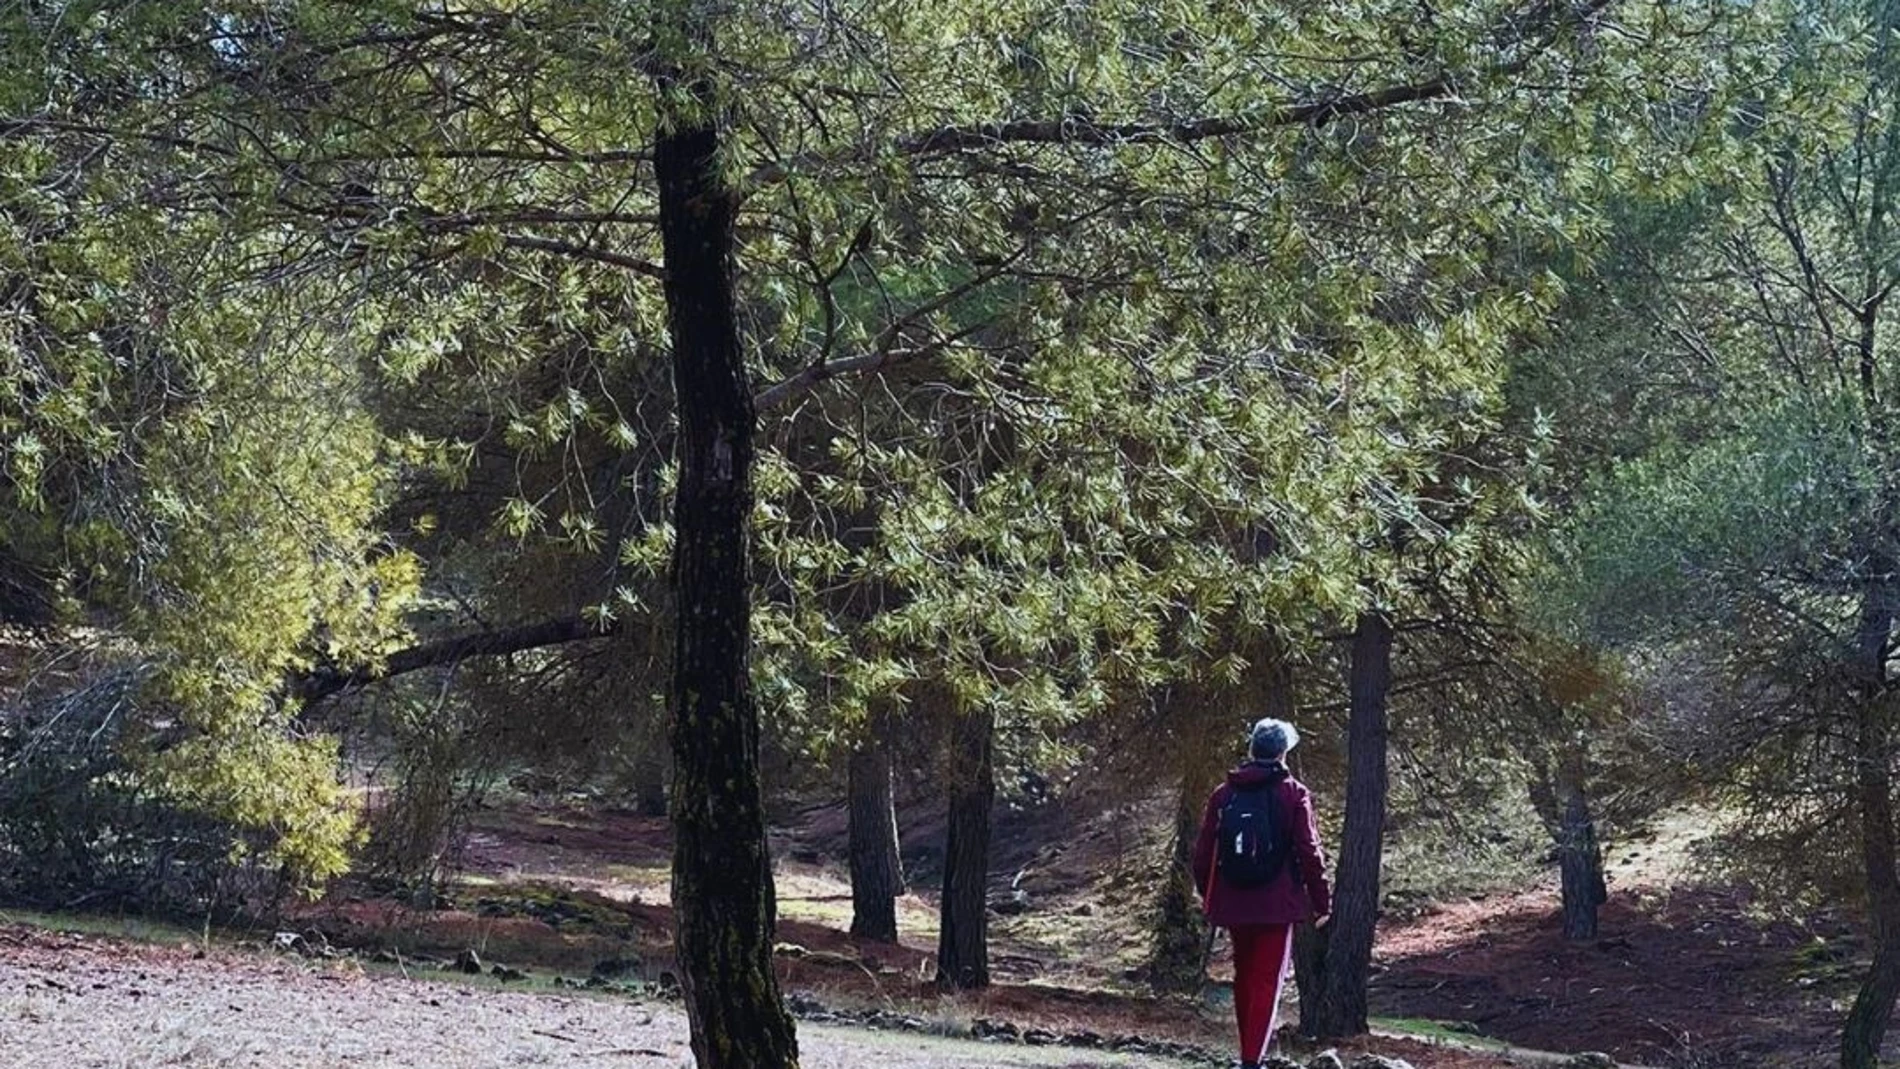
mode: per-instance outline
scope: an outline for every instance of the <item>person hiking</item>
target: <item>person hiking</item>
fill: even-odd
[[[1255,1069],[1263,1062],[1277,1027],[1279,998],[1290,969],[1294,925],[1310,920],[1322,924],[1331,912],[1330,890],[1308,789],[1289,774],[1284,757],[1300,740],[1296,728],[1284,721],[1266,717],[1252,726],[1248,741],[1248,760],[1230,773],[1208,799],[1193,857],[1193,873],[1208,922],[1231,932],[1234,955],[1234,995],[1242,1069]]]

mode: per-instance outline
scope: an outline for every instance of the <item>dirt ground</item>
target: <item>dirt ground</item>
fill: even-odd
[[[1789,927],[1750,920],[1734,897],[1709,888],[1678,892],[1665,901],[1614,899],[1601,912],[1601,938],[1584,944],[1566,941],[1549,904],[1553,890],[1530,892],[1449,908],[1423,923],[1390,931],[1381,940],[1378,954],[1385,968],[1374,985],[1374,1012],[1389,1016],[1467,1022],[1486,1035],[1542,1050],[1602,1050],[1626,1061],[1657,1065],[1810,1066],[1828,1063],[1843,1007],[1797,984],[1790,971],[1795,955],[1813,936]]]
[[[1837,916],[1806,917],[1801,924],[1765,919],[1743,892],[1700,879],[1690,859],[1715,823],[1704,813],[1677,813],[1666,818],[1641,842],[1614,844],[1609,855],[1610,900],[1600,912],[1598,939],[1579,944],[1563,938],[1554,884],[1445,905],[1412,923],[1382,930],[1376,956],[1383,971],[1374,981],[1374,1012],[1388,1016],[1466,1022],[1485,1034],[1539,1050],[1602,1050],[1626,1061],[1671,1066],[1813,1067],[1834,1061],[1838,1031],[1858,978],[1860,949],[1854,927]]]
[[[1824,1065],[1854,974],[1853,945],[1837,922],[1817,943],[1817,924],[1764,923],[1738,894],[1695,884],[1684,871],[1655,861],[1682,855],[1679,841],[1620,852],[1598,941],[1576,945],[1561,938],[1552,887],[1456,902],[1380,932],[1372,1009],[1392,1029],[1472,1033],[1536,1051],[1606,1051],[1627,1062],[1658,1067]],[[406,982],[378,971],[281,955],[181,954],[177,951],[0,929],[0,1045],[6,1065],[380,1065],[689,1064],[677,1009],[602,996]],[[900,910],[903,945],[872,944],[848,937],[849,884],[828,839],[835,814],[819,811],[778,836],[781,984],[796,1003],[831,1017],[882,1011],[928,1021],[930,1031],[961,1036],[998,1026],[1063,1036],[1136,1037],[1221,1052],[1233,1027],[1215,989],[1204,1000],[1154,998],[1134,982],[1145,880],[1124,835],[1140,813],[1065,828],[1050,847],[1013,828],[995,879],[1030,889],[1025,911],[993,919],[993,989],[945,999],[929,984],[935,936],[927,856]],[[466,880],[451,902],[422,910],[347,888],[286,922],[320,942],[395,954],[419,976],[465,949],[528,971],[542,984],[601,972],[664,987],[671,967],[666,823],[622,811],[521,805],[479,813],[466,853]],[[872,1043],[882,1065],[1005,1064],[989,1046],[974,1055],[941,1045],[896,1059],[890,1044],[915,1040],[811,1027],[810,1065],[846,1064]],[[1371,1046],[1427,1069],[1495,1069],[1512,1063],[1491,1055],[1384,1037]],[[1797,967],[1820,946],[1827,969],[1805,977]],[[1224,952],[1216,952],[1213,977],[1225,974]]]
[[[536,1066],[682,1067],[691,1065],[684,1017],[676,1008],[607,997],[517,992],[367,972],[357,965],[213,950],[201,957],[196,951],[0,926],[0,1051],[10,1069],[190,1066],[210,1069],[428,1066],[443,1069]],[[868,1063],[917,1069],[978,1069],[985,1066],[1086,1068],[1134,1066],[1134,1059],[1116,1054],[947,1041],[933,1037],[805,1026],[801,1030],[801,1063],[812,1069],[851,1069]],[[1139,1064],[1169,1064],[1145,1057]]]
[[[496,986],[400,976],[385,970],[367,970],[355,961],[309,960],[278,954],[133,943],[107,938],[0,924],[0,1048],[9,1069],[105,1069],[109,1067],[203,1067],[207,1069],[326,1069],[331,1067],[473,1069],[531,1066],[690,1067],[686,1022],[677,1007],[608,996],[503,990]],[[1188,1064],[1163,1057],[949,1039],[931,1035],[816,1026],[800,1025],[801,1063],[809,1069],[854,1069],[867,1063],[903,1069],[1034,1069],[1101,1069]],[[1509,1063],[1402,1045],[1380,1049],[1410,1057],[1420,1069],[1496,1069]]]
[[[1836,919],[1814,918],[1801,927],[1761,920],[1740,893],[1699,883],[1685,858],[1709,826],[1705,817],[1688,813],[1665,821],[1645,842],[1620,845],[1611,855],[1612,901],[1602,910],[1600,938],[1580,945],[1562,938],[1553,885],[1453,903],[1382,931],[1376,954],[1374,1015],[1403,1022],[1446,1024],[1526,1048],[1561,1052],[1604,1051],[1632,1063],[1658,1065],[1808,1066],[1825,1062],[1851,989],[1852,963],[1819,981],[1800,978],[1796,963],[1825,937],[1830,955],[1853,954],[1852,936]],[[1136,993],[1126,974],[1140,944],[1138,894],[1146,873],[1119,873],[1133,855],[1122,831],[1144,817],[1118,813],[1094,824],[1064,824],[1051,849],[1019,829],[1002,829],[1011,856],[996,868],[999,888],[1014,880],[1031,891],[1029,912],[994,919],[997,990],[979,1000],[975,1011],[1062,1028],[1114,1028],[1215,1045],[1226,1042],[1225,1015],[1203,1006],[1196,1014]],[[848,879],[835,863],[838,813],[816,809],[779,838],[782,939],[800,951],[780,966],[787,986],[874,1000],[924,1001],[935,932],[927,885],[901,902],[902,947],[860,945],[843,934],[849,911]],[[544,876],[627,902],[661,955],[666,935],[664,823],[619,813],[589,816],[486,813],[468,852],[472,872],[494,881]],[[1224,953],[1217,951],[1212,974],[1225,973]]]

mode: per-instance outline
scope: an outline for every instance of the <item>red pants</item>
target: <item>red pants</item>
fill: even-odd
[[[1290,968],[1292,925],[1286,924],[1236,926],[1231,931],[1234,949],[1234,1002],[1239,1032],[1241,1060],[1249,1065],[1263,1061],[1277,1025],[1277,1005]]]

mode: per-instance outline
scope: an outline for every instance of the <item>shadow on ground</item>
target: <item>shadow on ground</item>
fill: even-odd
[[[1380,941],[1381,972],[1374,984],[1374,1013],[1394,1017],[1464,1022],[1485,1034],[1522,1046],[1552,1050],[1602,1050],[1626,1061],[1661,1065],[1808,1066],[1829,1062],[1844,998],[1851,998],[1852,947],[1842,939],[1821,943],[1812,931],[1751,918],[1740,895],[1713,888],[1688,888],[1661,895],[1618,895],[1602,909],[1599,939],[1578,943],[1564,939],[1552,889],[1459,904],[1392,931]]]

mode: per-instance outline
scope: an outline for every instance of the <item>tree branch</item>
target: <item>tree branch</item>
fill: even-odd
[[[525,651],[606,637],[616,633],[622,624],[616,619],[603,627],[576,615],[503,630],[488,630],[426,642],[391,654],[379,669],[363,666],[345,669],[326,664],[291,679],[288,690],[308,707],[342,691],[358,688],[399,675],[428,668],[452,665],[476,657],[504,656]]]
[[[68,133],[110,139],[134,141],[199,152],[230,158],[236,155],[231,149],[202,140],[154,132],[116,129],[100,125],[58,119],[46,115],[0,116],[0,142],[47,133]]]
[[[1298,103],[1289,103],[1250,115],[1218,116],[1170,121],[1103,123],[1083,118],[1001,121],[945,126],[900,137],[888,147],[898,156],[929,157],[1014,144],[1033,144],[1090,147],[1185,144],[1212,139],[1251,135],[1294,126],[1320,126],[1338,119],[1451,97],[1463,86],[1522,73],[1569,28],[1585,24],[1614,4],[1617,0],[1585,0],[1579,3],[1535,4],[1531,10],[1500,25],[1496,38],[1501,49],[1524,48],[1513,58],[1462,72],[1446,72],[1428,79],[1352,94],[1326,96]],[[781,182],[803,166],[864,157],[868,146],[843,153],[816,151],[766,165],[752,172],[744,188],[752,189]]]
[[[1423,82],[1389,87],[1381,90],[1282,107],[1257,116],[1212,117],[1173,123],[1137,122],[1103,124],[1079,119],[1027,120],[944,127],[899,139],[894,149],[901,155],[923,157],[1012,143],[1108,146],[1151,144],[1179,144],[1256,133],[1278,127],[1322,124],[1340,118],[1449,96],[1454,90],[1455,82],[1442,76]]]
[[[972,278],[920,304],[894,319],[882,329],[868,352],[839,360],[819,359],[756,394],[754,398],[754,412],[765,412],[801,395],[823,381],[843,374],[876,370],[896,359],[931,355],[942,351],[988,325],[981,321],[912,349],[900,350],[895,346],[915,326],[1000,277],[1028,254],[1033,244],[1026,243]]]
[[[932,356],[945,350],[990,325],[984,322],[975,324],[921,346],[905,349],[887,348],[840,359],[814,363],[760,391],[754,397],[754,411],[761,413],[771,410],[805,393],[828,379],[861,372],[877,371],[891,363]]]
[[[622,268],[654,278],[665,279],[666,271],[662,265],[611,251],[574,243],[525,235],[503,235],[502,242],[509,247],[539,251],[572,258],[590,260]]]

